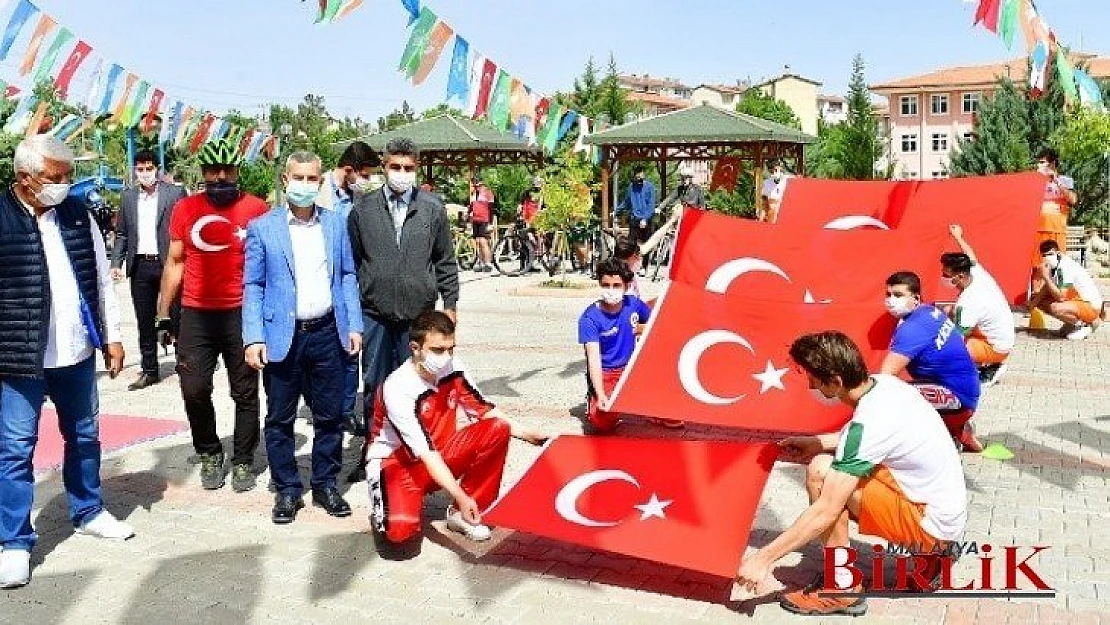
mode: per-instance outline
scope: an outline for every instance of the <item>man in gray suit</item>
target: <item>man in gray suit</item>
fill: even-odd
[[[137,185],[122,191],[111,269],[113,279],[122,280],[126,266],[139,333],[142,373],[128,388],[132,390],[142,389],[160,381],[157,354],[157,335],[155,320],[163,266],[169,244],[168,229],[173,206],[187,194],[182,186],[158,181],[157,157],[150,150],[142,150],[135,155],[134,164]]]
[[[409,327],[419,314],[436,308],[437,299],[442,299],[444,311],[455,323],[459,284],[451,230],[443,203],[439,196],[416,188],[419,149],[410,138],[396,138],[386,145],[383,162],[388,183],[379,190],[365,194],[358,199],[349,217],[349,232],[357,273],[364,323],[363,355],[364,413],[369,425],[376,392],[387,377],[410,357]],[[357,468],[347,480],[358,481],[366,474]]]

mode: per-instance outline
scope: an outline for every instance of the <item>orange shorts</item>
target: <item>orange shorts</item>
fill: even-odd
[[[878,465],[870,477],[861,481],[861,502],[858,522],[861,533],[882,538],[898,545],[918,545],[925,550],[932,550],[940,541],[927,533],[920,525],[926,505],[910,501],[905,495],[886,467]]]
[[[1069,299],[1068,302],[1074,304],[1077,308],[1076,313],[1079,320],[1085,323],[1092,323],[1100,318],[1100,312],[1093,307],[1089,302],[1081,299]]]
[[[976,365],[987,365],[1001,363],[1009,356],[1008,352],[998,352],[976,329],[966,340],[966,346],[968,351]]]

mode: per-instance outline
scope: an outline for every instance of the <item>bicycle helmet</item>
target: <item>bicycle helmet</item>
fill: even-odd
[[[226,166],[237,167],[242,164],[243,158],[239,151],[238,146],[226,139],[219,140],[205,143],[201,148],[198,159],[199,163],[202,167],[211,166]]]

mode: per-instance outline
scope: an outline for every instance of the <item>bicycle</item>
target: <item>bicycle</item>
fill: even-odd
[[[477,261],[477,247],[473,237],[467,234],[465,226],[453,228],[453,247],[458,266],[462,270],[469,270],[473,269]]]
[[[613,256],[617,235],[613,229],[603,228],[600,219],[594,218],[589,224],[584,226],[582,236],[588,250],[588,268],[592,277],[596,278],[598,265],[603,261]]]
[[[564,268],[566,260],[571,262],[571,271],[581,271],[585,266],[579,256],[577,247],[581,242],[581,236],[576,243],[574,230],[577,226],[571,226],[570,228],[549,233],[550,238],[545,247],[545,251],[541,256],[541,264],[548,272],[550,276],[554,276]]]
[[[649,266],[650,279],[653,283],[659,279],[660,270],[664,267],[669,267],[676,240],[676,230],[671,227],[663,237],[655,250],[651,253],[651,259]]]
[[[531,271],[533,263],[533,253],[526,224],[522,219],[518,219],[513,225],[509,226],[493,248],[492,265],[503,275],[513,277],[526,274]],[[517,265],[515,269],[510,269],[513,265]]]

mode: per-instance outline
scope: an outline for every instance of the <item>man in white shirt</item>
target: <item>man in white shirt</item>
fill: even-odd
[[[344,376],[347,361],[361,350],[363,322],[347,224],[336,212],[321,209],[314,204],[321,185],[322,162],[314,153],[299,151],[289,156],[283,176],[289,208],[280,207],[252,221],[247,227],[242,328],[246,363],[262,373],[267,399],[267,413],[264,431],[269,465],[276,496],[271,520],[277,524],[292,523],[303,504],[301,496],[304,489],[295,460],[294,424],[298,400],[303,394],[314,415],[311,482],[313,503],[337,518],[351,515],[351,509],[336,487],[342,459]]]
[[[1042,241],[1039,247],[1043,260],[1041,269],[1044,285],[1033,297],[1029,305],[1030,310],[1037,308],[1064,323],[1062,331],[1069,340],[1082,340],[1090,336],[1100,323],[1103,300],[1100,290],[1091,275],[1076,260],[1061,252],[1058,242],[1052,240]]]
[[[125,352],[120,341],[120,314],[109,271],[104,242],[92,216],[81,202],[67,198],[74,153],[60,139],[38,134],[19,143],[14,154],[15,184],[0,196],[0,588],[14,588],[27,584],[30,578],[30,551],[38,540],[31,525],[34,484],[32,460],[37,439],[40,414],[46,395],[53,399],[65,444],[64,473],[71,520],[79,533],[104,538],[127,539],[135,532],[102,508],[95,351],[102,350],[109,375],[114,378],[121,370]]]
[[[950,225],[950,232],[963,253],[946,253],[941,256],[942,277],[960,292],[956,305],[949,313],[965,338],[968,351],[979,370],[981,382],[987,385],[997,384],[1005,370],[1004,362],[1015,345],[1015,323],[1008,301],[995,280],[982,266],[973,249],[964,238],[962,227],[958,225]]]
[[[780,444],[783,459],[807,464],[806,486],[811,504],[787,530],[765,546],[744,558],[736,580],[751,592],[757,592],[777,561],[819,537],[826,549],[849,547],[849,517],[858,521],[860,533],[879,537],[900,546],[912,546],[923,553],[942,552],[962,535],[967,516],[965,480],[959,456],[940,417],[915,388],[888,374],[869,376],[860,351],[850,338],[836,331],[800,336],[789,349],[792,360],[806,373],[811,390],[821,402],[838,401],[854,408],[853,417],[839,433],[785,438]],[[837,566],[835,580],[824,580],[805,589],[785,593],[780,604],[786,610],[802,615],[864,614],[867,609],[860,584],[853,585],[851,571]],[[928,557],[928,566],[916,576],[931,582],[940,574],[939,558]]]
[[[775,160],[771,162],[770,175],[764,182],[761,192],[762,201],[757,213],[757,220],[772,223],[776,222],[783,197],[788,181],[794,176],[788,173],[780,160]]]

